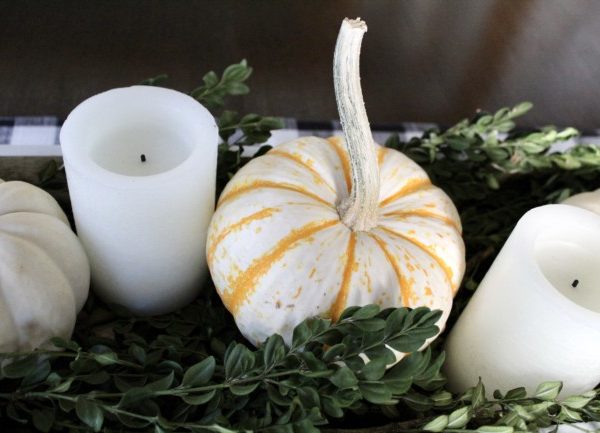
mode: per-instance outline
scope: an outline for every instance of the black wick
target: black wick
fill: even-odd
[[[141,154],[140,159],[141,157],[141,162],[146,162],[146,158],[145,154]]]
[[[576,278],[572,283],[572,287],[575,288],[578,286],[579,282],[578,278],[577,280]]]

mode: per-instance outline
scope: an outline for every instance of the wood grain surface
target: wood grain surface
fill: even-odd
[[[78,102],[102,90],[132,84],[164,72],[171,76],[168,86],[185,91],[194,88],[205,71],[222,68],[245,57],[256,70],[251,80],[252,93],[234,104],[240,110],[312,120],[337,118],[330,70],[335,39],[342,18],[361,16],[370,26],[363,45],[362,80],[368,112],[373,123],[393,123],[403,121],[431,121],[449,124],[479,108],[491,109],[529,99],[536,104],[535,112],[525,120],[530,124],[567,124],[587,128],[600,127],[600,79],[600,2],[591,0],[464,0],[264,1],[221,0],[217,1],[123,0],[88,1],[74,0],[0,0],[0,115],[56,114],[64,117]]]

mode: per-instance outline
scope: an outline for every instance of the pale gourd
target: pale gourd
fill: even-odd
[[[375,144],[369,128],[358,77],[360,45],[366,26],[360,20],[344,20],[335,50],[334,73],[337,102],[346,139],[300,138],[274,148],[266,154],[251,161],[234,176],[223,191],[209,229],[207,260],[216,289],[245,337],[257,345],[274,333],[280,333],[289,344],[294,326],[307,317],[319,316],[337,319],[347,306],[377,304],[383,307],[425,306],[445,312],[437,325],[443,328],[464,272],[465,260],[459,215],[451,200],[442,190],[432,185],[427,175],[417,164],[401,153]]]
[[[90,280],[90,272],[87,257],[78,239],[71,230],[67,218],[56,201],[46,192],[28,183],[17,181],[4,182],[0,179],[0,352],[15,352],[28,351],[39,347],[55,336],[69,338],[73,330],[77,314],[87,299]]]
[[[576,206],[589,210],[596,213],[600,215],[600,189],[589,192],[585,192],[574,195],[564,200],[562,203],[565,204]]]

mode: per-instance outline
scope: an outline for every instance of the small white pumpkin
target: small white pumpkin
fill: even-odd
[[[46,192],[28,183],[17,181],[4,182],[0,178],[0,352],[28,351],[37,348],[54,336],[69,338],[73,330],[77,314],[87,299],[90,280],[89,264],[85,253],[78,239],[71,230],[66,216],[56,201]]]
[[[400,152],[377,145],[373,142],[364,107],[358,74],[360,45],[366,26],[361,20],[344,20],[335,50],[334,73],[337,102],[346,139],[301,138],[274,148],[265,155],[251,161],[233,177],[222,194],[210,226],[207,247],[207,259],[214,283],[225,305],[233,315],[242,334],[254,344],[259,344],[273,333],[280,333],[289,344],[294,326],[309,316],[323,316],[336,320],[346,307],[374,303],[384,307],[425,306],[445,312],[438,323],[442,329],[450,311],[453,297],[461,282],[465,261],[460,220],[455,206],[442,190],[432,185],[426,173],[415,163]]]
[[[581,207],[596,213],[600,215],[600,189],[590,192],[585,192],[574,195],[566,199],[561,203],[565,204]]]

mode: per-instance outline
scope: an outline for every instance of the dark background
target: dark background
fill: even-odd
[[[363,44],[362,83],[371,123],[395,123],[403,121],[428,121],[450,124],[480,108],[492,110],[527,99],[536,105],[524,122],[529,125],[558,124],[590,129],[600,128],[600,0],[475,0],[253,1],[115,0],[93,1],[58,0],[52,1],[0,0],[0,115],[66,115],[80,100],[106,89],[132,84],[164,72],[170,75],[167,86],[187,92],[200,83],[203,73],[247,58],[255,71],[250,81],[251,94],[236,102],[235,107],[246,112],[294,117],[306,120],[327,120],[337,118],[331,75],[331,66],[334,43],[342,17],[362,17],[370,27]]]

